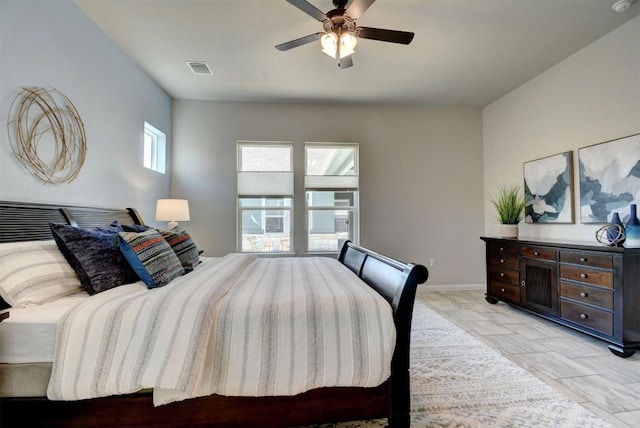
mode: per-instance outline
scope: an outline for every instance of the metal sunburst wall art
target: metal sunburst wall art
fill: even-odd
[[[57,185],[75,180],[84,163],[86,154],[86,137],[83,123],[76,108],[64,94],[53,88],[25,87],[19,92],[10,105],[7,124],[9,140],[13,152],[20,164],[35,177],[44,183]]]

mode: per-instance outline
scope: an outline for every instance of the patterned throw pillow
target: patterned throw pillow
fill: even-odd
[[[42,304],[82,290],[80,280],[53,240],[33,241],[0,244],[0,294],[5,301],[14,308]]]
[[[139,281],[137,276],[113,241],[118,232],[122,231],[121,227],[112,226],[93,228],[80,228],[62,224],[56,224],[50,223],[53,236],[61,252],[78,275],[83,286],[88,293],[92,295],[121,285]]]
[[[177,277],[184,275],[185,271],[177,256],[162,236],[155,230],[138,233],[134,232],[120,232],[120,249],[131,266],[145,284],[150,288],[154,288],[164,286]]]
[[[191,237],[186,231],[178,227],[171,230],[158,230],[162,236],[169,244],[179,259],[186,272],[190,272],[196,265],[200,263],[199,251]]]

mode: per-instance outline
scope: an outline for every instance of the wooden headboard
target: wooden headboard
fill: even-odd
[[[137,211],[133,208],[121,209],[111,209],[88,207],[54,205],[48,204],[0,201],[0,243],[40,240],[49,240],[53,239],[50,228],[49,223],[62,223],[79,227],[88,227],[105,226],[117,220],[122,224],[143,224],[143,220]],[[0,310],[10,307],[0,296]]]
[[[88,227],[105,226],[117,220],[122,224],[145,224],[137,211],[133,208],[119,209],[113,209],[32,203],[0,201],[0,243],[52,239],[49,223],[62,223],[80,227]]]

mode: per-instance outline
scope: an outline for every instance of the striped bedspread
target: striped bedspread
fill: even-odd
[[[315,388],[331,386],[377,386],[390,376],[390,364],[395,341],[395,332],[391,309],[387,302],[335,259],[318,257],[286,258],[256,258],[252,255],[230,254],[222,258],[209,260],[190,273],[161,288],[150,290],[140,283],[121,286],[93,296],[60,319],[53,368],[47,395],[51,400],[75,400],[136,392],[142,389],[153,388],[155,405],[206,395],[249,396],[293,395]]]

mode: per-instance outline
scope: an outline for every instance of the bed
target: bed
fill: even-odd
[[[80,400],[62,401],[49,400],[44,392],[52,370],[49,362],[21,362],[20,355],[7,357],[9,362],[0,365],[0,426],[119,426],[171,426],[175,427],[216,426],[295,426],[342,421],[387,418],[390,427],[410,426],[409,343],[413,305],[417,285],[427,281],[428,271],[423,265],[403,263],[346,241],[337,259],[354,278],[358,277],[389,306],[394,333],[388,378],[379,384],[366,387],[338,386],[313,388],[293,395],[242,396],[214,394],[170,402],[154,407],[154,391],[145,390],[133,393]],[[100,227],[116,221],[123,225],[144,225],[143,220],[135,209],[112,209],[13,202],[0,202],[0,243],[51,240],[50,223],[68,224],[82,228]],[[61,299],[62,306],[55,310],[66,314],[64,307],[72,307],[83,296],[70,294]],[[45,304],[32,309],[40,312],[38,319],[57,318],[61,315],[48,313]],[[24,316],[21,309],[9,308],[9,319],[19,319]],[[30,347],[28,341],[12,347],[17,354]],[[0,326],[0,341],[3,324],[6,328],[9,323],[6,319]]]

